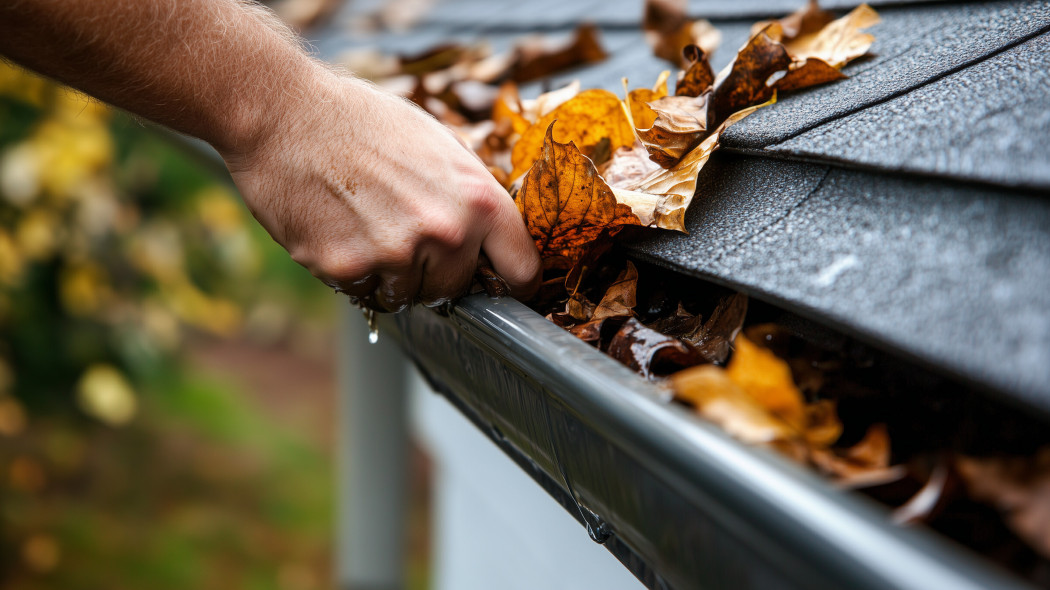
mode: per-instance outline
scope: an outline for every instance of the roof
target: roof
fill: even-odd
[[[683,272],[725,284],[838,329],[861,340],[1050,415],[1050,158],[1050,2],[1005,1],[984,3],[874,2],[884,21],[870,30],[876,37],[873,54],[844,68],[850,79],[790,94],[726,131],[722,149],[701,173],[697,197],[685,220],[690,234],[654,233],[627,246],[638,256]],[[345,34],[326,36],[318,47],[328,56],[352,44],[374,43],[385,49],[411,53],[452,38],[488,38],[499,49],[527,32],[566,33],[583,19],[599,24],[610,60],[557,77],[552,84],[579,78],[584,85],[622,92],[621,76],[644,86],[668,65],[652,56],[640,32],[641,1],[616,1],[496,3],[479,0],[444,0],[411,32],[352,39]],[[717,70],[746,39],[753,20],[789,13],[802,2],[793,0],[692,1],[689,12],[713,19],[723,33],[722,49],[712,59]],[[824,7],[848,8],[855,2],[825,0]],[[353,10],[368,10],[369,2],[358,2]],[[539,92],[538,83],[524,91]]]

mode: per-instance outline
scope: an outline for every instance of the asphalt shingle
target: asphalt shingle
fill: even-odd
[[[1042,35],[970,67],[899,97],[826,124],[766,149],[773,154],[841,161],[848,164],[972,179],[1009,186],[1050,188],[1050,151],[1047,146],[1050,130],[1050,35]]]
[[[883,22],[870,29],[877,39],[873,48],[876,57],[858,61],[844,68],[849,79],[782,97],[774,107],[760,110],[727,131],[722,144],[728,147],[758,149],[787,140],[819,125],[887,100],[983,60],[989,56],[1050,29],[1050,2],[993,2],[951,6],[925,5],[881,11]]]
[[[702,171],[696,200],[686,219],[688,235],[661,233],[634,243],[630,248],[643,257],[688,274],[716,280],[844,330],[880,347],[910,356],[962,378],[1010,394],[1050,413],[1050,279],[1050,201],[1011,192],[931,179],[918,179],[759,158],[727,156],[715,159]]]

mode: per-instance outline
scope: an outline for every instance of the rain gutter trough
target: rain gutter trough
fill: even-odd
[[[601,543],[649,588],[681,590],[695,588],[1007,589],[1028,587],[933,533],[892,525],[886,510],[866,499],[839,489],[770,452],[744,445],[670,401],[666,392],[552,324],[517,301],[476,295],[463,299],[445,315],[421,308],[379,319],[382,333],[397,340],[433,385],[586,528],[592,539]]]

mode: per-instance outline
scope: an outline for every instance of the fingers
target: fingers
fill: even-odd
[[[422,282],[417,301],[428,306],[438,306],[464,294],[469,289],[477,262],[477,245],[472,253],[466,248],[453,251],[434,251],[429,254],[423,266]]]
[[[541,275],[541,264],[537,248],[512,200],[508,197],[502,199],[490,230],[482,244],[482,249],[491,262],[494,270],[505,280],[513,296],[519,299],[527,299],[533,295],[539,286]]]

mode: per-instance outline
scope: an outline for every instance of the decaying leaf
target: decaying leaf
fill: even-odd
[[[610,287],[597,306],[590,319],[597,320],[619,316],[632,316],[634,307],[637,303],[636,296],[638,277],[637,269],[631,262],[627,262],[627,267]]]
[[[541,156],[525,177],[517,197],[518,206],[542,257],[556,256],[568,262],[566,269],[582,256],[590,244],[598,239],[601,234],[614,232],[624,225],[637,225],[641,223],[628,206],[618,203],[612,191],[598,174],[592,162],[580,152],[573,143],[558,143],[553,137],[554,123],[550,123],[544,139]]]
[[[776,74],[786,72],[791,64],[792,59],[782,44],[772,39],[762,31],[750,39],[731,64],[719,74],[713,86],[709,109],[709,123],[711,127],[717,126],[734,114],[742,110],[772,100],[776,91],[770,80]]]
[[[527,129],[515,145],[512,152],[513,169],[510,176],[516,178],[527,172],[540,157],[552,125],[557,121],[554,131],[555,139],[563,143],[573,143],[579,151],[586,155],[603,140],[608,140],[611,151],[634,143],[634,132],[622,108],[620,99],[610,92],[598,89],[582,91],[540,118]]]
[[[606,351],[610,356],[647,378],[666,376],[703,361],[698,351],[694,348],[678,339],[660,333],[647,327],[635,318],[629,318],[611,340]]]
[[[714,363],[724,363],[729,356],[731,344],[736,340],[741,331],[746,314],[748,303],[748,297],[741,293],[736,293],[721,300],[707,321],[694,333],[683,336],[686,341],[696,346],[707,361]]]
[[[678,79],[675,92],[676,96],[699,96],[711,89],[715,78],[713,71],[708,60],[708,54],[702,49],[695,45],[688,45],[682,49],[685,66]]]
[[[973,499],[990,504],[1000,511],[1009,527],[1044,557],[1050,557],[1050,447],[1044,447],[1031,456],[1017,457],[958,457],[955,462],[956,469],[962,478],[969,494]]]
[[[638,129],[638,137],[654,162],[665,168],[671,168],[702,141],[707,131],[707,111],[710,92],[697,97],[679,96],[669,96],[650,102],[648,106],[656,116],[650,128]]]
[[[811,461],[826,474],[836,477],[842,485],[849,487],[856,485],[858,481],[870,479],[874,476],[881,478],[884,471],[890,468],[890,439],[884,424],[876,424],[869,428],[864,438],[853,446],[843,450],[832,449],[824,447],[814,447],[811,453]]]

